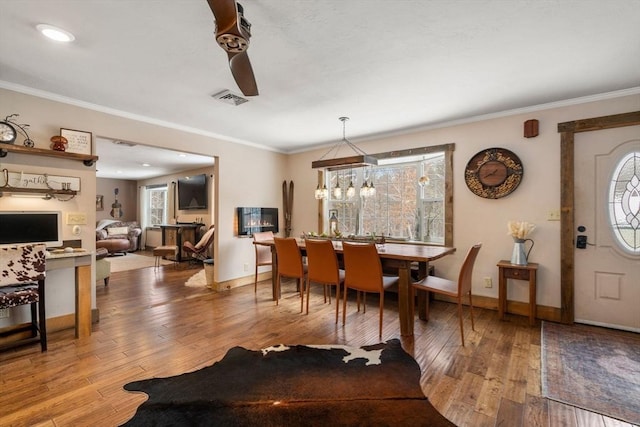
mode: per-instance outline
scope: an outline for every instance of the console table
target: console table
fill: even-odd
[[[183,249],[183,242],[188,241],[192,242],[195,245],[197,241],[198,230],[205,224],[195,223],[191,223],[187,224],[178,224],[160,225],[162,232],[162,246],[176,246],[178,249],[175,256],[170,255],[165,257],[180,263],[184,258],[188,260],[189,256]]]
[[[509,261],[505,260],[501,260],[497,265],[499,269],[499,313],[500,319],[504,319],[505,312],[507,311],[507,279],[511,279],[524,280],[529,282],[529,321],[530,325],[534,325],[536,316],[536,280],[538,265],[537,263],[529,263],[526,265],[519,265],[513,264]]]
[[[91,332],[91,273],[92,256],[91,252],[86,251],[82,252],[51,254],[46,257],[46,271],[68,268],[73,268],[75,271],[75,338],[82,338],[90,336]]]

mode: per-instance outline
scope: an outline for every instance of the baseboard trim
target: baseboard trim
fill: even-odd
[[[536,316],[537,319],[557,322],[561,322],[561,315],[560,308],[540,305],[537,305]],[[483,296],[473,296],[473,305],[480,308],[498,311],[498,299],[496,298]],[[507,301],[507,306],[506,313],[513,314],[529,317],[529,305],[527,302],[511,301]],[[456,303],[454,298],[438,295],[434,295],[434,299],[447,302]]]
[[[221,291],[228,290],[239,287],[254,284],[254,275],[251,275],[217,283],[215,288]],[[268,272],[259,273],[257,281],[270,280],[272,276],[271,271],[266,271]]]

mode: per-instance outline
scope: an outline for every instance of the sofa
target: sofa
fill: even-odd
[[[142,229],[136,221],[131,221],[127,222],[106,220],[100,222],[96,228],[96,248],[104,248],[108,250],[109,254],[133,252],[139,250],[140,237],[142,233]]]

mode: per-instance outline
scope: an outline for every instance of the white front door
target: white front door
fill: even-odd
[[[625,156],[636,151],[640,157],[640,125],[580,133],[575,134],[575,218],[576,230],[574,230],[576,244],[586,236],[586,249],[574,248],[575,258],[575,321],[579,322],[640,332],[640,251],[631,249],[640,247],[640,230],[633,218],[640,219],[640,185],[633,180],[617,185],[625,195],[610,203],[609,194],[616,169]],[[630,215],[623,215],[633,223],[625,226],[612,225],[610,212],[611,206],[618,206],[618,212],[623,210]],[[626,180],[635,175],[640,180],[640,162],[639,167],[630,174],[627,168]],[[631,232],[631,243],[619,243],[618,235],[628,236]],[[580,231],[580,226],[584,227],[584,231]]]

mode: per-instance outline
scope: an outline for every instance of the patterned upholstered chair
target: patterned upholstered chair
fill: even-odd
[[[0,248],[0,308],[9,308],[29,304],[31,308],[31,323],[28,327],[31,331],[31,338],[35,338],[39,331],[41,348],[43,352],[47,350],[45,300],[44,288],[45,284],[45,268],[46,264],[45,253],[46,249],[45,245],[26,245],[13,248]],[[19,329],[15,333],[23,331]]]

